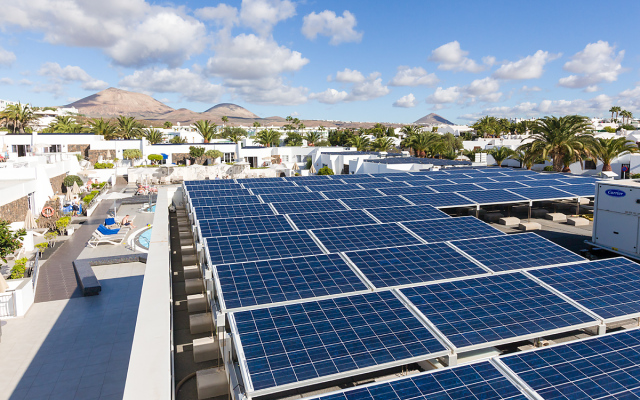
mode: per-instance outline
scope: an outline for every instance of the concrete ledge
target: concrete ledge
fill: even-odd
[[[507,226],[518,226],[520,223],[520,219],[516,217],[505,217],[499,219],[499,224]]]
[[[571,217],[567,218],[567,223],[568,225],[577,226],[585,226],[589,225],[589,221],[585,218],[579,217]]]
[[[544,209],[532,209],[531,212],[532,217],[537,218],[545,218],[548,213],[548,211]]]
[[[197,371],[196,376],[196,381],[198,396],[199,400],[226,395],[228,394],[228,387],[226,375],[224,369],[211,368],[209,369]]]
[[[212,332],[213,323],[212,318],[212,314],[208,312],[204,313],[194,314],[189,316],[190,332],[191,334],[210,333]]]
[[[567,218],[565,214],[559,213],[549,213],[544,217],[548,220],[550,220],[554,222],[566,222],[567,220]]]
[[[541,226],[539,223],[535,222],[523,222],[519,224],[518,229],[525,231],[541,230]]]
[[[209,361],[218,359],[219,355],[220,355],[217,342],[211,337],[206,337],[204,338],[194,339],[192,343],[193,343],[193,356],[196,363]]]
[[[147,259],[147,253],[136,253],[134,254],[124,255],[108,257],[104,257],[88,259],[82,259],[73,261],[74,270],[82,292],[83,296],[89,296],[98,295],[101,290],[101,286],[100,283],[96,277],[92,268],[94,266],[116,264],[136,262],[146,263]]]
[[[502,218],[505,216],[502,213],[498,212],[487,212],[484,216],[484,218],[483,219],[488,222],[497,222]]]

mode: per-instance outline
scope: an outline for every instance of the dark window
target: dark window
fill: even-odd
[[[585,164],[585,169],[589,169],[593,170],[596,169],[596,165],[595,161],[591,160],[585,160],[584,166]]]

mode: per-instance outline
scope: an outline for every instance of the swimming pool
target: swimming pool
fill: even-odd
[[[154,213],[156,209],[156,205],[155,204],[150,207],[144,208],[143,211],[145,212],[149,212]]]
[[[146,249],[148,249],[150,244],[150,240],[152,231],[152,227],[142,232],[137,238],[138,245]]]

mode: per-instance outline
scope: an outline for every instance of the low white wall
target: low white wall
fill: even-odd
[[[6,281],[10,288],[4,293],[0,294],[0,318],[13,317],[21,317],[25,315],[34,302],[35,292],[34,292],[31,278],[25,278],[21,279],[14,279]]]

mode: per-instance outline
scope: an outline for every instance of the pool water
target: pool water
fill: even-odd
[[[144,248],[147,249],[149,248],[151,235],[152,231],[151,227],[140,234],[137,239],[139,245]]]
[[[155,212],[156,208],[156,205],[152,205],[150,208],[148,207],[145,209],[143,210],[146,212],[151,212],[151,213]]]

